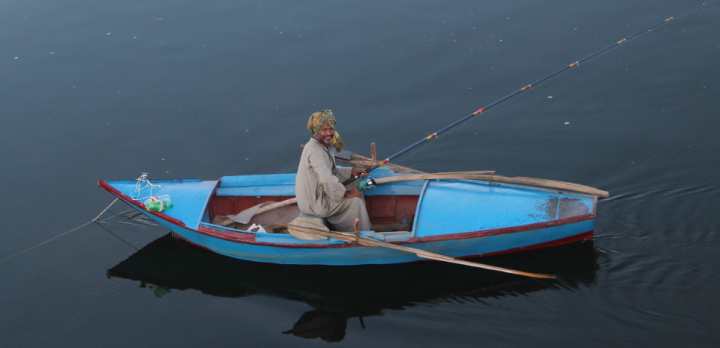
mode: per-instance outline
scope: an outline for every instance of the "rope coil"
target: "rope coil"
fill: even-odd
[[[158,189],[162,187],[161,185],[152,184],[147,177],[149,173],[141,173],[141,176],[136,179],[136,187],[134,191],[130,193],[130,197],[135,201],[137,201],[153,197],[153,187],[157,187]],[[150,186],[150,192],[149,196],[139,197],[142,191]],[[137,198],[132,196],[137,192]],[[144,182],[144,186],[140,187]]]

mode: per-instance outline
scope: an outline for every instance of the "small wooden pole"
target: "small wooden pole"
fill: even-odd
[[[376,153],[376,148],[375,143],[371,143],[371,151],[372,165],[373,165],[377,164]]]
[[[356,242],[354,243],[358,244],[359,242],[359,218],[356,218],[354,224],[354,229],[356,238]]]

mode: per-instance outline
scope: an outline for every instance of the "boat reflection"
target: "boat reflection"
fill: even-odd
[[[345,335],[348,318],[359,317],[359,324],[365,329],[363,317],[382,315],[385,308],[397,310],[409,307],[449,301],[480,301],[484,299],[525,294],[541,290],[570,289],[594,283],[598,266],[597,259],[599,254],[594,248],[591,240],[562,246],[500,256],[482,258],[482,263],[526,271],[559,275],[560,280],[540,280],[438,262],[421,262],[409,264],[352,266],[345,267],[327,266],[297,266],[257,263],[225,257],[187,243],[169,234],[154,241],[108,271],[108,277],[116,277],[139,281],[159,298],[172,290],[194,289],[209,295],[225,297],[240,297],[263,294],[307,303],[314,309],[304,313],[292,328],[282,333],[304,338],[319,338],[330,342],[341,341]]]

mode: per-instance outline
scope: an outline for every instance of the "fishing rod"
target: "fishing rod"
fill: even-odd
[[[439,135],[472,118],[487,111],[492,108],[551,78],[575,67],[588,60],[605,52],[667,23],[702,8],[711,3],[717,0],[711,0],[684,11],[675,16],[666,19],[637,32],[619,41],[605,47],[550,74],[532,83],[527,85],[504,97],[482,108],[435,132],[411,145],[380,162],[371,166],[366,172],[369,173],[381,166],[402,155],[416,147],[434,138],[439,139]],[[361,177],[357,175],[345,181],[341,184],[346,185]]]

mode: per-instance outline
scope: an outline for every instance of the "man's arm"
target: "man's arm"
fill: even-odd
[[[349,167],[336,166],[337,170],[338,170],[338,174],[337,176],[340,182],[342,182],[350,178],[352,174],[352,170],[355,168]]]
[[[338,170],[338,178],[340,182],[343,182],[358,174],[362,175],[359,177],[363,178],[367,176],[368,174],[365,169],[359,168],[345,167],[335,166]]]

